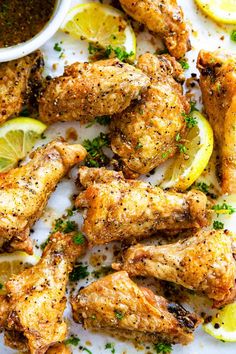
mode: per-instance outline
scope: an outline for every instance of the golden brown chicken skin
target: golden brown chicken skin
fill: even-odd
[[[201,73],[200,80],[200,85],[202,93],[203,103],[211,125],[214,131],[217,146],[219,150],[220,160],[220,174],[222,185],[222,192],[231,194],[236,192],[236,136],[235,132],[236,126],[236,55],[224,52],[207,52],[202,50],[199,54],[197,66]]]
[[[44,354],[50,346],[57,342],[65,340],[67,332],[67,323],[62,319],[66,304],[66,285],[68,281],[68,277],[76,260],[85,251],[86,242],[80,245],[74,243],[75,233],[63,234],[57,232],[50,237],[49,242],[44,251],[41,259],[38,264],[28,269],[17,275],[12,276],[10,280],[6,283],[8,307],[6,310],[5,320],[2,326],[5,330],[5,342],[7,345],[31,354]],[[61,353],[69,353],[65,351]]]
[[[125,180],[121,172],[108,171],[103,168],[98,169],[82,167],[79,172],[81,184],[86,188],[77,198],[75,204],[78,208],[87,208],[83,229],[89,240],[90,244],[104,244],[116,240],[124,240],[130,238],[144,238],[156,233],[159,229],[168,232],[178,232],[185,229],[193,229],[203,227],[208,223],[206,205],[207,199],[203,193],[196,191],[190,191],[184,194],[164,191],[158,187],[154,187],[147,183],[136,180]]]
[[[170,54],[178,59],[184,56],[187,51],[191,49],[189,38],[189,33],[184,18],[182,8],[178,5],[176,0],[120,0],[121,6],[125,12],[137,21],[147,26],[149,30],[159,35],[163,40]]]
[[[128,249],[124,256],[123,264],[114,264],[113,267],[118,270],[122,269],[128,272],[130,276],[153,276],[159,279],[169,281],[195,291],[204,293],[213,301],[215,307],[221,307],[228,303],[233,301],[236,296],[236,263],[235,259],[236,251],[235,245],[236,237],[228,231],[218,230],[200,231],[192,237],[175,243],[161,246],[139,244]]]
[[[126,271],[122,271],[107,276],[91,284],[80,291],[76,297],[72,298],[71,302],[75,321],[82,323],[85,328],[109,333],[110,335],[146,342],[144,341],[156,342],[160,340],[171,343],[175,343],[188,344],[193,338],[192,333],[199,322],[199,318],[194,314],[189,313],[183,308],[176,304],[170,304],[162,297],[156,296],[150,289],[138,287],[129,277]]]
[[[37,51],[27,56],[13,61],[5,63],[0,63],[0,123],[2,123],[11,117],[19,115],[24,103],[27,103],[28,99],[34,99],[31,97],[35,94],[31,90],[40,83],[42,64],[43,66],[43,60],[42,55],[40,51]]]
[[[47,350],[46,354],[72,354],[72,352],[69,347],[62,343],[58,343],[60,344],[56,344],[51,347]]]
[[[86,151],[80,144],[70,145],[64,142],[55,140],[43,147],[36,150],[32,155],[31,161],[21,167],[12,170],[6,173],[0,174],[0,250],[4,251],[23,250],[32,254],[32,244],[29,235],[31,227],[41,215],[51,194],[54,190],[59,182],[75,164],[83,160],[86,155]]]
[[[149,53],[140,56],[138,62],[138,67],[149,76],[151,80],[151,84],[147,91],[142,94],[142,99],[133,104],[120,114],[114,116],[110,126],[111,132],[111,145],[112,149],[116,155],[121,158],[124,172],[128,176],[135,174],[146,174],[174,155],[177,149],[176,135],[183,136],[185,128],[185,123],[184,114],[189,113],[189,105],[182,93],[182,87],[180,83],[183,79],[183,70],[179,63],[172,57],[164,55],[158,57]]]
[[[50,81],[39,103],[39,112],[41,120],[47,123],[52,123],[58,121],[66,121],[77,120],[84,122],[91,120],[97,116],[110,115],[121,112],[130,105],[131,101],[138,98],[142,92],[146,89],[150,82],[149,78],[139,70],[128,64],[124,64],[117,59],[110,59],[89,63],[75,63],[65,69],[64,75]]]

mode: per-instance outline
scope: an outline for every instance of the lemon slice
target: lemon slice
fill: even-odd
[[[93,43],[104,49],[109,46],[122,48],[128,53],[132,52],[134,53],[131,59],[134,60],[136,51],[136,38],[132,28],[124,18],[124,14],[118,10],[110,6],[97,3],[88,3],[75,6],[68,13],[61,27],[62,30],[77,39],[85,39],[91,43]]]
[[[8,254],[1,254],[0,257],[0,294],[4,294],[6,292],[5,288],[5,284],[13,274],[18,274],[24,270],[25,269],[31,266],[36,264],[39,260],[40,259],[38,256],[34,255],[31,256],[23,252],[14,252],[16,253]]]
[[[228,342],[236,342],[236,303],[226,305],[222,310],[218,311],[217,315],[213,318],[211,322],[203,325],[203,329],[209,334],[217,339]]]
[[[46,128],[46,125],[37,120],[30,118],[17,118],[8,121],[1,126],[0,127],[0,172],[5,172],[16,166],[19,161],[25,157],[27,153],[31,150],[35,143],[38,138],[39,138]]]
[[[236,4],[235,0],[195,0],[198,6],[201,8],[203,12],[217,22],[219,22],[231,24],[236,24]]]
[[[201,175],[208,163],[212,153],[213,149],[213,132],[211,127],[207,120],[199,112],[195,111],[191,113],[191,118],[193,118],[196,124],[196,125],[189,129],[185,139],[183,143],[184,152],[179,152],[175,157],[172,164],[168,167],[161,185],[162,188],[176,188],[182,190],[184,190],[191,186],[195,181]]]

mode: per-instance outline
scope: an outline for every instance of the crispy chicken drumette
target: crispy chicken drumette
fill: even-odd
[[[207,199],[203,193],[196,191],[190,191],[184,194],[173,192],[168,192],[144,182],[136,180],[125,180],[121,172],[109,171],[103,168],[90,168],[82,167],[79,172],[81,184],[87,189],[77,197],[75,205],[79,208],[86,208],[87,212],[83,228],[91,244],[104,244],[116,240],[124,240],[130,238],[140,238],[147,237],[155,233],[159,230],[177,232],[186,229],[193,229],[203,227],[208,223],[206,205]]]
[[[55,140],[44,147],[36,150],[32,155],[32,160],[20,167],[12,170],[6,173],[0,174],[0,251],[24,250],[30,254],[32,251],[32,245],[29,236],[30,228],[41,215],[50,195],[56,187],[58,182],[68,173],[69,169],[77,163],[83,160],[86,155],[86,151],[80,144],[70,145],[64,142]]]
[[[139,98],[140,94],[146,89],[150,82],[149,78],[139,70],[128,64],[124,64],[117,59],[110,59],[108,60],[103,60],[92,63],[74,63],[66,68],[63,76],[51,80],[48,85],[40,100],[39,107],[39,111],[41,120],[47,123],[52,123],[58,121],[63,121],[78,120],[82,122],[90,121],[98,116],[109,115],[120,112],[129,106],[132,100]]]
[[[182,9],[178,4],[176,0],[120,0],[121,5],[125,12],[137,21],[147,26],[148,29],[153,32],[158,34],[163,40],[170,54],[177,58],[183,57],[187,51],[191,49],[189,38],[189,33],[186,26]]]
[[[84,239],[82,245],[74,244],[75,233],[63,234],[57,232],[51,236],[48,243],[38,264],[11,278],[6,284],[7,294],[4,300],[4,308],[0,309],[1,319],[0,326],[5,329],[5,340],[6,344],[12,347],[23,351],[27,350],[32,354],[44,354],[50,346],[65,339],[67,330],[67,325],[63,319],[63,315],[66,304],[66,285],[68,281],[68,277],[76,260],[84,251],[86,244]]]
[[[32,92],[33,89],[40,85],[41,79],[41,71],[43,60],[42,54],[39,50],[27,56],[13,61],[5,63],[0,63],[0,123],[2,123],[10,117],[19,115],[19,114],[23,107],[23,104],[28,102],[29,99],[33,99],[35,92]]]
[[[185,127],[185,123],[184,114],[189,112],[189,105],[185,97],[182,93],[182,87],[180,83],[183,78],[183,71],[181,65],[172,57],[165,55],[155,56],[149,53],[140,56],[138,62],[138,67],[150,77],[151,83],[147,91],[142,94],[142,99],[133,104],[120,114],[114,116],[110,126],[111,132],[111,146],[113,151],[121,158],[124,170],[127,175],[135,173],[140,174],[146,174],[166,160],[174,155],[177,149],[176,135],[183,135]]]
[[[98,330],[121,337],[145,342],[146,341],[156,342],[160,340],[171,343],[175,343],[188,344],[193,338],[192,333],[199,323],[199,318],[194,314],[188,312],[179,305],[168,303],[163,297],[157,296],[150,290],[146,288],[138,287],[128,276],[127,272],[122,271],[107,276],[93,283],[79,291],[78,295],[71,300],[74,319],[78,322],[82,322],[86,329]]]
[[[199,54],[198,59],[198,68],[201,74],[200,79],[200,84],[204,106],[215,135],[216,141],[220,156],[220,174],[222,185],[222,189],[223,193],[236,193],[236,136],[235,132],[236,126],[236,55],[218,51],[210,53],[202,50]]]
[[[209,298],[213,300],[215,306],[219,307],[233,301],[236,295],[236,262],[234,257],[236,256],[236,237],[228,231],[218,230],[200,231],[192,237],[175,243],[161,246],[152,245],[148,246],[140,244],[132,247],[128,249],[124,256],[123,264],[113,264],[114,269],[122,269],[128,272],[130,276],[153,276],[159,279],[170,281],[192,290],[206,294]]]

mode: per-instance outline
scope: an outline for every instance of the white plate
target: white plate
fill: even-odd
[[[199,74],[195,66],[197,55],[200,49],[213,50],[218,48],[236,51],[236,43],[230,42],[230,33],[232,27],[218,26],[202,15],[195,6],[193,0],[178,0],[184,10],[185,16],[191,28],[191,42],[194,49],[186,55],[189,59],[190,68],[186,73],[186,77],[190,77],[192,72]],[[45,74],[55,76],[62,73],[64,65],[77,61],[83,61],[87,60],[88,54],[87,50],[88,44],[85,42],[76,41],[59,31],[56,34],[42,49],[44,53],[46,65]],[[50,199],[44,214],[40,221],[35,225],[32,237],[35,241],[39,246],[48,236],[52,221],[56,218],[60,217],[66,210],[72,206],[70,198],[76,191],[73,181],[66,179],[60,183]],[[105,344],[109,342],[115,343],[115,354],[155,353],[151,345],[143,350],[136,349],[131,343],[118,341],[111,337],[84,331],[80,325],[75,324],[71,318],[69,307],[65,313],[69,318],[70,333],[80,338],[80,344],[86,347],[94,354],[111,354],[110,350],[105,350]],[[178,345],[174,346],[173,354],[236,354],[236,344],[223,343],[205,334],[200,327],[195,334],[195,339],[193,343],[185,347]],[[58,123],[49,128],[46,133],[47,139],[41,142],[44,143],[58,136],[65,136],[65,132],[68,127],[74,127],[78,133],[78,141],[82,141],[86,138],[91,138],[97,136],[99,131],[106,131],[106,128],[97,125],[91,128],[82,127],[76,122],[70,123]],[[138,54],[148,50],[155,53],[156,46],[149,42],[151,35],[147,34],[140,34],[138,38]],[[236,216],[233,215],[224,220],[225,226],[233,231],[236,231]],[[53,49],[55,43],[63,41],[60,45],[65,52],[65,57],[59,60],[60,53]],[[0,353],[5,354],[16,353],[16,351],[9,349],[3,345],[2,335],[0,341]],[[97,253],[98,248],[94,248],[81,262],[87,262],[91,254]],[[107,258],[102,265],[109,265],[111,262],[111,253],[107,252]],[[85,285],[93,280],[91,276],[87,279],[79,282],[79,286]],[[230,204],[236,207],[236,196],[229,197]],[[74,354],[83,352],[79,347],[72,347]],[[157,184],[158,175],[156,174],[149,180]],[[53,63],[58,63],[57,71],[52,69]],[[73,6],[81,2],[73,0],[71,5]],[[71,175],[76,176],[76,169],[74,169]],[[82,216],[79,217],[80,225],[82,222]],[[78,222],[78,215],[75,220]]]

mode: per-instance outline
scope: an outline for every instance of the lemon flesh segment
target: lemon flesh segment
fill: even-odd
[[[0,172],[6,172],[17,165],[18,162],[25,157],[27,153],[31,151],[36,141],[46,129],[46,125],[35,119],[29,118],[15,118],[4,123],[0,128]]]
[[[0,285],[1,283],[0,290],[0,295],[6,293],[5,284],[10,278],[13,275],[18,274],[21,272],[25,269],[30,267],[34,265],[39,262],[39,257],[35,255],[31,256],[23,252],[14,252],[16,253],[8,254],[1,254],[0,257]]]
[[[214,317],[211,322],[203,325],[203,330],[204,328],[205,332],[214,337],[217,339],[228,342],[236,342],[236,303],[226,305],[222,310],[218,311],[217,316]]]
[[[113,47],[119,47],[125,50],[129,53],[132,51],[134,53],[133,57],[135,58],[136,48],[136,38],[133,29],[125,19],[123,13],[116,9],[110,6],[97,3],[90,3],[74,6],[68,13],[61,27],[61,30],[69,34],[76,39],[85,39],[90,42],[96,44],[102,48],[105,48],[110,45]]]
[[[165,174],[163,182],[161,184],[161,188],[176,188],[181,190],[185,190],[191,186],[200,176],[206,167],[208,163],[212,153],[213,149],[213,132],[211,127],[208,121],[199,113],[199,112],[195,111],[190,114],[195,118],[197,125],[189,129],[184,141],[184,144],[187,150],[185,154],[179,152],[174,158],[173,162],[168,168]]]
[[[235,0],[195,0],[195,1],[199,7],[200,7],[203,12],[217,22],[232,24],[236,24],[236,4]]]

